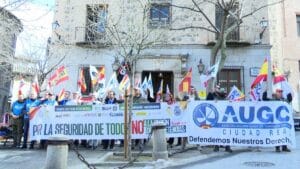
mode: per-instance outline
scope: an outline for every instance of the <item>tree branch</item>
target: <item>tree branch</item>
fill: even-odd
[[[200,29],[208,31],[214,33],[219,33],[217,32],[216,31],[205,27],[199,26],[186,26],[188,27],[174,28],[169,29],[172,30],[179,30],[194,29]]]
[[[264,8],[278,4],[279,4],[285,1],[286,0],[282,0],[268,4],[262,6],[258,8],[243,16],[240,18],[242,19],[252,15]]]
[[[196,0],[192,0],[192,1],[196,7],[206,20],[210,25],[216,32],[220,32],[220,31],[212,22],[209,18],[198,5],[195,1]]]

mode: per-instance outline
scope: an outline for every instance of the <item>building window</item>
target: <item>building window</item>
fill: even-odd
[[[216,5],[215,14],[215,24],[218,29],[221,30],[222,22],[222,18],[224,14],[223,8],[222,10],[220,7],[221,6]],[[228,34],[227,39],[228,40],[239,40],[240,38],[240,34],[239,27],[238,27],[230,33]],[[236,21],[232,16],[229,16],[227,21],[226,28],[228,28],[233,25]],[[237,2],[235,6],[236,7],[232,10],[233,14],[238,8],[239,4]],[[216,39],[218,39],[218,34],[216,34]]]
[[[164,4],[151,4],[150,13],[150,26],[157,27],[165,27],[169,25],[170,23],[170,4],[168,3]]]
[[[300,37],[300,15],[298,15],[296,16],[297,22],[297,27],[298,37]]]
[[[234,86],[234,85],[241,90],[242,85],[241,80],[241,69],[236,69],[236,68],[234,69],[222,69],[218,74],[218,83],[220,83],[220,87],[225,89],[225,93],[228,94],[229,94],[230,91],[232,86]]]
[[[107,5],[101,5],[97,4],[99,5],[87,5],[87,11],[86,30],[86,41],[91,41],[102,40],[105,38],[105,34],[107,21]]]
[[[15,34],[13,34],[12,37],[12,42],[11,46],[14,51],[15,51],[16,47],[17,38]]]

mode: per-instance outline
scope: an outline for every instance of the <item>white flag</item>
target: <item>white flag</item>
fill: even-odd
[[[90,75],[93,86],[94,85],[97,83],[98,77],[98,71],[96,67],[91,65],[90,66],[90,70],[89,68],[90,72]]]
[[[207,74],[207,75],[215,78],[217,76],[219,65],[219,60],[217,63],[208,69]]]
[[[228,100],[235,101],[239,101],[244,99],[245,97],[245,95],[234,85],[231,90],[227,97]]]
[[[152,79],[151,74],[151,72],[148,79],[148,82],[147,89],[149,89],[151,99],[152,98],[154,98],[153,91],[154,93]]]
[[[253,87],[250,91],[250,96],[252,101],[257,101],[262,100],[263,90],[262,86],[263,80],[263,78],[259,83],[254,86],[256,87]]]
[[[107,88],[106,89],[108,90],[112,90],[118,88],[119,84],[117,78],[116,77],[116,73],[114,72],[111,77],[107,84]]]

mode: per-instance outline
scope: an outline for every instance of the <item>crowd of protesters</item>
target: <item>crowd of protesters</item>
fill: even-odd
[[[80,105],[87,104],[91,105],[98,104],[114,104],[123,103],[124,101],[123,97],[116,98],[116,93],[113,91],[108,91],[107,96],[103,99],[99,99],[96,94],[90,94],[91,99],[87,101],[82,99],[81,98],[81,94],[79,92],[75,92],[65,91],[63,99],[59,100],[57,96],[50,92],[45,93],[44,97],[38,98],[37,94],[33,93],[32,92],[28,98],[23,98],[22,94],[18,95],[18,99],[12,104],[11,114],[13,133],[13,147],[18,148],[26,149],[27,147],[29,127],[30,120],[29,120],[31,108],[36,107],[42,105]],[[187,101],[200,100],[196,89],[191,85],[191,93],[185,93],[182,97],[182,99],[176,98],[169,92],[163,96],[162,93],[157,93],[156,97],[151,99],[149,90],[147,91],[146,96],[142,96],[141,91],[137,88],[134,89],[133,99],[133,103],[167,102],[167,104],[173,104],[177,101]],[[225,100],[226,96],[224,88],[220,88],[220,85],[217,85],[214,89],[207,94],[206,100]],[[96,149],[99,144],[99,140],[74,140],[74,144],[78,146],[80,145],[87,148]],[[107,140],[105,139],[101,141],[102,149],[106,150],[108,149],[114,149],[115,143],[116,140]],[[266,91],[263,95],[263,101],[274,100],[283,100],[282,90],[277,89],[275,94],[273,98],[266,98]],[[142,149],[145,143],[149,140],[143,139],[132,140],[132,149]],[[186,143],[187,139],[185,138],[177,138],[177,142],[176,147]],[[285,144],[280,151],[280,146],[276,147],[276,152],[283,151],[290,152],[290,151]],[[46,148],[47,140],[40,140],[39,148]],[[170,138],[166,141],[171,148],[175,142],[175,138]],[[31,141],[28,149],[33,149],[36,141]],[[231,146],[224,146],[226,152],[232,152]],[[214,151],[219,151],[220,145],[214,145]],[[292,101],[291,95],[288,95],[287,103]],[[119,140],[121,146],[125,145],[124,144],[123,140]],[[23,137],[23,143],[21,142]]]

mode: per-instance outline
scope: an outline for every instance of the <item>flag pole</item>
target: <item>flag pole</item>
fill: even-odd
[[[272,86],[272,76],[274,75],[272,75],[271,56],[267,56],[268,64],[268,68],[267,83],[267,97],[271,99],[272,97],[272,91],[273,93]]]
[[[127,98],[128,93],[126,89],[125,91],[125,100],[124,105],[125,103],[124,108],[124,158],[127,159],[128,157],[128,131],[127,133],[128,129],[127,129],[128,127],[128,116],[127,118],[128,114],[128,96]]]

